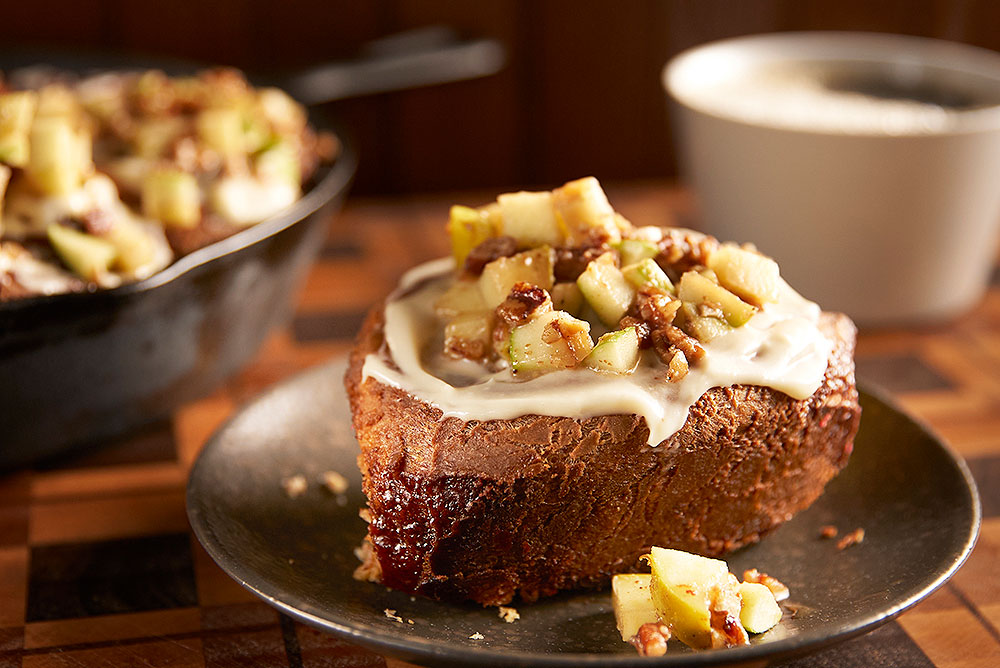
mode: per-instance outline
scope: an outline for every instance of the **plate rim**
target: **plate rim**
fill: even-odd
[[[197,504],[197,476],[212,449],[234,425],[255,407],[294,384],[308,384],[313,377],[341,377],[347,360],[345,355],[337,355],[315,366],[296,373],[253,397],[241,406],[218,427],[206,441],[190,469],[185,495],[185,503],[189,524],[198,541],[217,565],[230,577],[261,600],[297,621],[378,652],[406,660],[435,661],[434,665],[465,665],[476,663],[500,667],[533,666],[545,668],[585,665],[609,665],[624,668],[649,665],[650,658],[637,655],[562,652],[557,654],[517,653],[492,649],[488,646],[447,645],[421,637],[409,637],[388,631],[363,629],[309,613],[266,592],[248,581],[234,556],[225,548],[202,516]],[[964,458],[926,422],[905,410],[883,387],[862,381],[858,385],[859,395],[865,395],[910,422],[943,453],[960,474],[973,516],[960,552],[948,567],[922,588],[885,609],[872,613],[835,632],[810,631],[765,643],[716,651],[685,652],[659,657],[658,665],[685,666],[708,666],[734,664],[767,659],[772,661],[807,654],[870,632],[896,618],[945,584],[965,563],[978,541],[982,520],[982,507],[977,485]]]

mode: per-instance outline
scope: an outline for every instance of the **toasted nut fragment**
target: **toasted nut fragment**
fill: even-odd
[[[516,608],[504,606],[499,606],[498,609],[499,617],[507,623],[512,623],[521,618],[520,615]]]
[[[864,541],[865,533],[864,528],[857,528],[839,540],[836,546],[838,550],[842,550],[854,545],[859,544]]]
[[[838,534],[838,528],[833,525],[824,525],[820,530],[820,537],[826,539],[830,539],[834,537]]]
[[[481,274],[485,265],[502,257],[509,257],[517,253],[517,241],[511,236],[500,236],[488,238],[473,248],[466,257],[463,270],[468,275],[477,276]]]
[[[667,643],[671,636],[670,628],[663,624],[651,622],[642,625],[636,634],[630,641],[636,648],[641,656],[662,656],[666,654],[667,647]]]
[[[555,249],[555,260],[553,269],[556,282],[574,282],[584,271],[589,263],[596,259],[608,250],[607,246],[591,246],[589,247],[562,247]]]
[[[689,373],[689,366],[683,352],[675,348],[667,364],[668,372],[667,380],[671,382],[677,382],[684,378]]]
[[[712,252],[720,246],[718,240],[713,237],[682,230],[670,230],[660,241],[658,245],[660,250],[656,260],[665,270],[670,269],[676,272],[678,276],[688,270],[700,266],[704,266]]]
[[[762,584],[768,588],[774,596],[776,601],[781,601],[787,599],[790,594],[789,588],[777,579],[765,573],[760,572],[755,568],[743,571],[743,581],[748,582]]]
[[[739,618],[726,609],[714,609],[710,610],[710,624],[713,631],[713,647],[730,647],[749,644],[748,634],[740,622]]]
[[[705,353],[705,350],[698,340],[676,327],[671,326],[664,329],[664,335],[668,342],[683,352],[689,364],[696,363],[702,359]]]
[[[512,327],[521,324],[530,318],[552,310],[552,303],[549,295],[543,288],[524,282],[517,282],[513,287],[507,298],[496,309],[496,315],[500,321]]]
[[[683,303],[664,291],[654,288],[647,287],[639,290],[637,294],[637,301],[640,317],[654,329],[669,327],[673,321],[675,315]]]

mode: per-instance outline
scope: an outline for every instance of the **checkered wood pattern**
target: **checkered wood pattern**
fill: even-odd
[[[424,199],[353,201],[332,225],[328,242],[300,294],[293,323],[273,335],[252,364],[215,393],[178,411],[171,419],[100,448],[0,477],[0,668],[43,668],[68,666],[333,667],[406,666],[292,621],[254,598],[219,570],[191,535],[184,509],[184,488],[189,467],[208,436],[237,408],[263,389],[346,350],[367,308],[390,290],[406,267],[447,252],[441,224],[451,201],[479,204],[491,198],[488,194],[464,193]],[[978,547],[956,577],[923,603],[877,631],[786,665],[801,667],[934,666],[952,668],[1000,666],[1000,278],[978,310],[953,325],[936,329],[866,333],[860,339],[857,358],[860,378],[888,389],[903,405],[932,426],[968,459],[983,496],[984,521]],[[609,189],[615,206],[638,224],[693,224],[692,205],[685,193],[648,183]]]

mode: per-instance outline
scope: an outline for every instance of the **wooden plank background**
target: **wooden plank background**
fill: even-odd
[[[265,0],[49,0],[45,2],[4,2],[0,16],[0,45],[45,44],[71,50],[96,48],[185,57],[237,66],[255,72],[286,70],[354,55],[365,42],[400,30],[446,23],[468,37],[492,36],[508,48],[509,67],[489,79],[329,105],[352,128],[363,157],[355,193],[401,193],[478,187],[553,186],[580,175],[597,174],[604,182],[674,176],[675,167],[658,73],[669,57],[688,47],[715,39],[760,32],[817,29],[881,31],[945,38],[1000,50],[1000,2],[991,0],[618,0],[609,3],[572,0],[492,0],[485,2],[451,2],[444,0]]]

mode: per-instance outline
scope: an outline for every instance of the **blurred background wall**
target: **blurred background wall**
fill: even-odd
[[[406,193],[483,187],[548,186],[590,173],[606,181],[671,178],[675,168],[659,77],[664,61],[685,48],[715,39],[760,32],[820,29],[883,31],[944,38],[1000,50],[1000,3],[995,0],[619,0],[603,2],[575,0],[500,0],[451,2],[444,0],[137,0],[54,0],[0,3],[0,41],[7,47],[22,45],[57,47],[65,50],[100,49],[185,58],[240,67],[252,73],[294,69],[323,61],[353,57],[366,42],[398,31],[434,24],[451,25],[466,37],[495,37],[507,47],[510,62],[501,73],[487,79],[329,104],[329,109],[351,129],[363,157],[355,192],[371,194]]]

